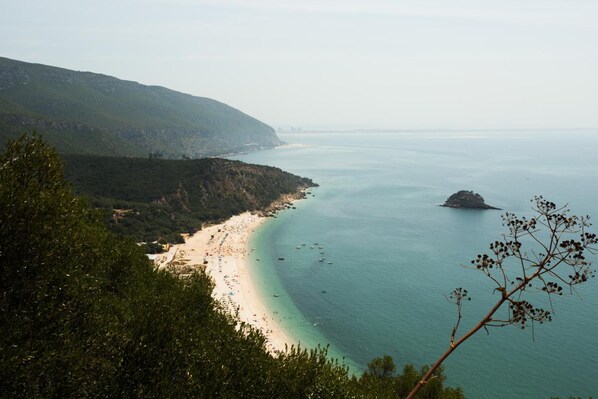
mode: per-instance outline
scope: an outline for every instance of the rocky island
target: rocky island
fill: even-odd
[[[482,196],[479,194],[472,191],[461,190],[453,194],[446,200],[444,204],[439,206],[446,207],[456,208],[479,209],[494,209],[499,210],[501,209],[486,204]]]

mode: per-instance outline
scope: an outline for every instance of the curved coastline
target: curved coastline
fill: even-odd
[[[290,346],[298,343],[280,324],[268,309],[263,297],[251,275],[249,257],[253,251],[249,247],[250,237],[268,218],[255,214],[246,212],[235,216],[222,223],[209,226],[189,237],[184,244],[175,245],[166,253],[156,257],[154,261],[158,268],[167,270],[182,276],[190,273],[194,270],[204,268],[207,274],[211,276],[214,283],[213,297],[219,301],[226,310],[237,316],[240,323],[246,323],[262,331],[267,340],[266,344],[269,352],[285,351],[285,346]]]
[[[222,223],[208,226],[187,238],[186,243],[172,246],[168,252],[154,257],[154,262],[158,268],[170,271],[183,277],[194,270],[203,269],[211,276],[214,283],[213,297],[221,303],[224,309],[235,315],[240,323],[246,323],[260,330],[266,338],[266,347],[273,355],[293,346],[305,348],[328,347],[329,356],[340,360],[354,372],[361,369],[352,360],[344,356],[343,352],[330,343],[321,333],[301,312],[284,288],[276,273],[277,264],[273,262],[273,255],[262,240],[262,235],[292,214],[287,210],[281,210],[276,218],[266,217],[259,213],[247,212],[234,216]],[[298,205],[293,198],[292,205]]]
[[[275,261],[276,257],[269,251],[263,240],[267,240],[263,235],[268,233],[269,229],[274,228],[284,217],[284,210],[277,219],[269,218],[251,233],[248,243],[253,247],[247,250],[253,254],[248,261],[248,269],[250,276],[250,284],[252,284],[255,295],[260,300],[265,312],[270,316],[272,321],[287,339],[287,344],[310,348],[323,344],[322,339],[316,338],[317,331],[298,309],[295,303],[286,291],[275,270],[279,266]]]
[[[247,252],[248,256],[245,262],[246,272],[242,281],[242,285],[252,292],[251,296],[255,303],[256,307],[260,309],[262,317],[266,317],[268,321],[269,331],[262,331],[268,340],[268,348],[272,351],[280,350],[285,351],[285,347],[297,346],[302,343],[300,339],[288,326],[284,326],[281,318],[286,318],[286,312],[282,313],[274,307],[272,301],[273,295],[266,287],[272,287],[272,276],[259,269],[268,263],[265,256],[263,260],[257,260],[261,251],[259,246],[260,232],[264,229],[268,228],[268,224],[274,222],[274,219],[264,217],[259,224],[249,232],[247,239]],[[285,294],[278,290],[274,290],[279,293],[275,295]]]
[[[277,325],[287,338],[290,344],[299,345],[303,348],[312,349],[318,347],[327,348],[329,358],[337,360],[348,367],[351,373],[359,374],[363,371],[362,367],[351,359],[325,336],[316,323],[300,310],[294,299],[287,291],[283,280],[278,276],[277,268],[302,267],[293,262],[293,256],[288,257],[283,253],[278,252],[273,245],[276,236],[280,233],[279,228],[293,223],[293,217],[300,217],[303,208],[310,206],[311,200],[293,202],[297,210],[283,210],[277,214],[277,218],[269,218],[251,233],[249,244],[254,248],[253,256],[249,256],[249,269],[256,293],[261,299],[267,313],[273,318]],[[281,255],[285,257],[284,261],[277,260]],[[293,247],[292,252],[296,251]]]

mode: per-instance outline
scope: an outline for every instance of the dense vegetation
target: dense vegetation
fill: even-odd
[[[74,155],[66,157],[66,178],[73,183],[77,193],[89,196],[95,206],[105,210],[106,220],[112,231],[133,237],[138,241],[152,241],[162,238],[171,242],[176,241],[179,232],[194,232],[203,222],[223,220],[245,211],[263,209],[284,194],[296,193],[299,189],[315,185],[310,179],[298,177],[277,168],[245,164],[241,162],[223,159],[171,160],[140,158],[125,158]]]
[[[0,148],[4,145],[7,139],[13,139],[32,130],[40,131],[61,153],[67,153],[134,156],[146,156],[150,153],[172,158],[208,156],[274,146],[281,143],[271,127],[231,107],[211,99],[192,96],[156,86],[147,86],[134,82],[120,80],[109,76],[87,72],[80,72],[37,64],[27,63],[0,57]]]
[[[402,375],[396,376],[391,358],[375,359],[362,377],[352,377],[345,367],[329,360],[324,349],[308,351],[296,347],[274,358],[265,350],[264,337],[249,326],[236,327],[237,321],[211,298],[212,282],[202,271],[186,279],[155,270],[134,242],[115,236],[106,229],[97,211],[74,193],[63,176],[62,162],[57,153],[37,138],[25,138],[10,144],[0,159],[0,306],[0,391],[3,397],[115,397],[282,398],[381,398],[402,395],[405,388],[421,378],[422,373],[407,365]],[[441,375],[422,390],[421,398],[463,398],[461,391],[443,387]]]

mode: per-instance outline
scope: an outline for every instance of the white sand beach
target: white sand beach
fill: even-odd
[[[247,212],[240,215],[235,216],[223,223],[207,227],[187,239],[185,244],[175,245],[166,253],[155,257],[154,261],[159,268],[170,267],[175,267],[178,273],[190,272],[192,268],[205,266],[207,273],[213,278],[215,285],[213,296],[227,307],[234,314],[238,314],[239,321],[248,323],[261,330],[266,337],[268,349],[272,352],[285,350],[285,346],[297,345],[282,328],[275,318],[269,313],[253,283],[249,271],[248,257],[251,251],[248,247],[248,239],[251,233],[264,222],[267,218]]]

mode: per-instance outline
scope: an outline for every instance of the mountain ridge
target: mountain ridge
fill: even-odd
[[[146,156],[151,153],[170,158],[190,157],[195,158],[269,148],[282,144],[272,127],[228,105],[216,100],[175,91],[161,86],[147,85],[99,73],[75,71],[57,67],[23,62],[0,57],[0,140],[0,145],[25,133],[34,130],[43,133],[47,141],[63,153],[80,153],[122,156]],[[77,139],[76,135],[88,135],[89,141]]]

